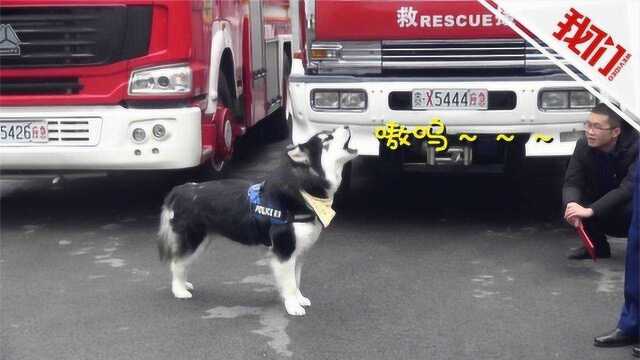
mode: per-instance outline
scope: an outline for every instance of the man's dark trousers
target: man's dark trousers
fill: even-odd
[[[606,241],[606,235],[617,237],[627,237],[632,216],[632,203],[628,203],[614,210],[607,216],[600,219],[594,218],[583,219],[583,223],[586,231],[594,243],[594,247],[599,251],[605,247],[608,249],[608,244]]]
[[[625,279],[624,292],[625,302],[622,309],[619,321],[618,326],[625,334],[638,337],[640,326],[640,283],[639,267],[640,249],[639,245],[640,227],[640,166],[636,166],[636,171],[634,184],[633,213],[631,224],[628,235],[628,239],[625,263]]]

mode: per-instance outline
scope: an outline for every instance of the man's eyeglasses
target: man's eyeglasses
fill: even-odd
[[[591,129],[599,131],[610,130],[615,129],[612,127],[603,127],[602,125],[598,124],[594,124],[587,121],[588,122],[584,122],[584,128],[587,130],[591,130]]]

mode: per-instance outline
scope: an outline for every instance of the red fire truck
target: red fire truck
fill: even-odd
[[[383,158],[391,163],[429,170],[467,169],[492,166],[496,169],[521,164],[525,157],[566,157],[571,154],[589,111],[597,100],[550,61],[477,2],[471,0],[371,1],[304,0],[292,2],[292,13],[294,58],[289,83],[288,117],[292,123],[294,143],[303,141],[313,133],[340,125],[350,125],[352,132],[352,144],[361,154]],[[442,151],[425,139],[407,141],[411,144],[391,149],[388,142],[391,131],[386,126],[392,121],[415,135],[414,129],[431,125],[436,117],[444,124],[439,135],[446,136],[449,146]]]
[[[26,170],[47,171],[70,170],[160,170],[192,168],[201,165],[208,166],[214,173],[223,169],[232,152],[235,140],[249,128],[282,107],[284,82],[290,67],[290,25],[287,0],[242,1],[216,0],[3,0],[0,9],[0,164],[3,173]]]

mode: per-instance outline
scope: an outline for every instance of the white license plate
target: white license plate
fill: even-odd
[[[48,142],[48,130],[46,121],[0,121],[0,144],[28,143],[35,142]]]
[[[412,109],[417,110],[442,109],[487,110],[488,106],[488,93],[487,89],[414,89],[412,92]]]

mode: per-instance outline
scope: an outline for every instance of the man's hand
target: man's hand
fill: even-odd
[[[578,228],[582,223],[581,219],[577,217],[572,217],[574,218],[567,219],[567,222],[571,225],[576,228]]]
[[[582,220],[588,218],[592,217],[594,213],[592,209],[583,207],[577,203],[573,202],[567,204],[564,216],[565,220],[570,224],[575,227],[577,227],[581,224]]]

